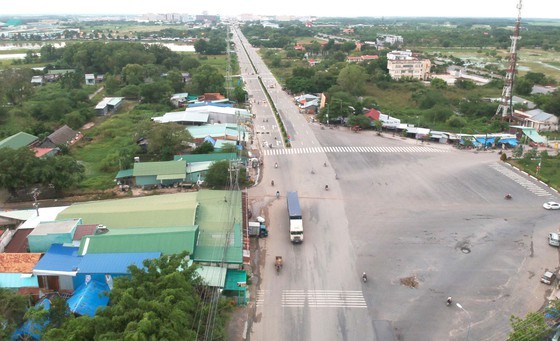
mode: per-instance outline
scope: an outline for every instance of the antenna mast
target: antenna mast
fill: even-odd
[[[503,120],[511,120],[513,114],[512,95],[513,86],[516,68],[517,56],[517,41],[522,38],[519,35],[521,20],[521,16],[522,0],[519,0],[517,7],[518,13],[513,36],[510,37],[512,41],[510,52],[510,57],[508,69],[506,74],[505,81],[499,106],[494,117],[497,118],[499,117]]]

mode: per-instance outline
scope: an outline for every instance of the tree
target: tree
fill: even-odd
[[[12,334],[18,326],[22,324],[25,313],[30,305],[30,301],[28,296],[18,294],[14,291],[0,287],[0,339],[5,340],[9,340]]]
[[[144,68],[141,65],[137,64],[129,64],[124,67],[122,71],[123,79],[126,85],[139,85],[144,82],[145,74]]]
[[[337,79],[337,83],[348,92],[354,95],[359,95],[363,93],[364,87],[368,76],[366,70],[362,67],[357,65],[351,64],[342,69],[339,74]]]
[[[173,155],[178,154],[184,150],[188,142],[192,141],[192,137],[185,127],[176,123],[158,123],[149,121],[145,123],[145,126],[140,129],[140,136],[146,136],[148,139],[148,151],[156,156],[160,161],[164,161],[173,159]]]
[[[194,92],[199,94],[208,93],[223,93],[224,91],[225,78],[219,71],[216,67],[209,65],[202,65],[196,69],[192,78],[192,85]]]
[[[513,315],[510,318],[511,325],[513,330],[509,335],[508,340],[514,341],[529,340],[544,340],[551,331],[545,321],[544,314],[540,312],[531,312],[526,315],[525,319],[520,318]]]
[[[349,116],[347,121],[347,125],[352,127],[356,125],[363,129],[370,128],[371,126],[371,120],[369,117],[362,115],[353,115]]]
[[[192,154],[208,154],[213,152],[214,151],[214,147],[212,144],[212,143],[205,141],[192,151]]]
[[[514,84],[514,89],[515,93],[520,94],[518,95],[526,96],[531,94],[534,83],[526,78],[522,77],[517,79]]]
[[[239,103],[244,103],[246,99],[247,95],[247,91],[245,91],[242,87],[238,85],[237,87],[236,85],[233,91],[233,99]]]
[[[53,186],[57,194],[61,195],[63,191],[74,186],[83,180],[85,176],[85,167],[70,156],[63,155],[61,156],[48,158],[42,161],[43,164],[40,171],[39,176],[42,184],[46,186]]]
[[[18,189],[28,188],[36,183],[38,178],[38,173],[41,169],[39,159],[35,158],[34,152],[27,148],[21,148],[16,150],[9,148],[0,148],[0,187],[8,190],[11,195],[15,196]]]
[[[129,269],[130,276],[115,278],[113,288],[110,293],[109,306],[99,311],[93,318],[83,317],[66,320],[62,327],[50,329],[45,336],[45,340],[196,340],[198,335],[205,335],[207,326],[211,326],[214,339],[220,340],[225,339],[225,317],[232,310],[225,300],[219,298],[217,290],[206,289],[196,271],[196,266],[189,266],[186,252],[173,255],[165,255],[159,258],[144,261],[142,269],[132,265]],[[214,323],[207,324],[209,313],[215,303],[217,304]]]
[[[173,88],[169,84],[168,82],[162,81],[157,81],[159,82],[142,84],[140,87],[140,93],[144,101],[150,103],[163,103],[168,101],[170,97],[173,92]]]
[[[31,69],[7,69],[0,72],[0,103],[3,97],[13,104],[19,104],[33,93],[34,88],[30,81],[33,74]]]
[[[445,80],[438,78],[433,78],[430,82],[431,86],[437,89],[443,89],[447,88],[447,83]]]
[[[194,44],[195,52],[201,54],[206,54],[206,52],[208,49],[208,44],[207,40],[203,39],[198,39]]]
[[[104,87],[107,94],[107,95],[115,96],[122,85],[121,80],[116,77],[110,74],[107,74],[105,78],[105,83]]]
[[[229,162],[226,160],[222,160],[220,161],[216,161],[211,164],[205,177],[205,181],[208,186],[212,188],[224,188],[228,184],[229,172]]]

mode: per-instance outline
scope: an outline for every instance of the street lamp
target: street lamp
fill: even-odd
[[[460,303],[456,303],[456,306],[462,310],[466,313],[469,319],[469,323],[467,333],[467,341],[469,340],[470,329],[471,325],[471,317],[469,312],[463,308],[463,307]]]

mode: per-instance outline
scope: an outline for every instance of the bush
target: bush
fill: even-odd
[[[446,122],[450,127],[459,128],[460,128],[464,127],[467,123],[465,119],[459,116],[455,115],[453,116],[451,116]]]
[[[503,152],[500,156],[500,160],[503,162],[505,162],[507,159],[507,155],[504,153]]]

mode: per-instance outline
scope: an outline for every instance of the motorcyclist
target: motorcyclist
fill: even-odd
[[[279,198],[280,197],[280,193],[278,190],[276,193],[276,197]]]
[[[506,199],[511,199],[512,197],[508,192],[505,196]]]
[[[278,168],[278,163],[275,163],[275,168]]]
[[[364,282],[367,282],[367,274],[364,272],[363,271],[362,278]]]
[[[448,297],[446,301],[446,304],[449,305],[452,303],[452,297]]]
[[[327,190],[328,192],[329,188],[328,185],[325,185],[325,190]]]
[[[274,186],[274,180],[271,181],[271,186]]]

